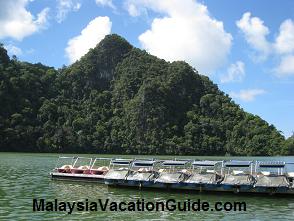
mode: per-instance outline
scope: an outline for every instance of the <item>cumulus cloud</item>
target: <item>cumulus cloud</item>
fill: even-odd
[[[143,48],[152,54],[169,61],[184,60],[189,63],[202,73],[209,73],[222,66],[226,59],[231,47],[232,40],[232,36],[224,30],[223,23],[211,17],[206,6],[193,0],[128,0],[125,4],[128,11],[131,16],[138,16],[147,10],[151,10],[154,12],[159,13],[164,16],[156,18],[152,21],[151,27],[139,36],[139,40]]]
[[[98,5],[107,6],[111,8],[115,9],[115,7],[112,1],[113,0],[95,0],[96,4]]]
[[[80,9],[81,5],[81,4],[80,0],[57,0],[57,12],[56,19],[58,23],[59,23],[63,22],[66,18],[69,12],[74,11],[78,11]]]
[[[280,30],[279,34],[276,39],[275,44],[275,49],[276,49],[278,53],[282,54],[289,53],[293,53],[294,51],[294,24],[292,20],[288,19],[287,18],[280,26]]]
[[[281,61],[277,68],[275,70],[276,73],[281,77],[285,76],[294,75],[294,55],[286,55],[288,56],[283,56],[281,59]]]
[[[231,92],[230,95],[233,99],[234,98],[239,99],[246,102],[254,101],[256,97],[256,96],[261,95],[266,93],[266,91],[262,89],[247,89],[245,90],[240,90],[240,92]]]
[[[280,54],[281,56],[279,65],[274,70],[277,75],[281,77],[285,76],[294,75],[294,22],[290,19],[286,19],[280,26],[280,28],[279,33],[275,41],[274,48],[276,49],[276,53]]]
[[[239,21],[235,23],[245,36],[245,38],[249,45],[253,48],[260,53],[259,56],[260,59],[264,59],[268,56],[271,51],[271,45],[266,38],[269,33],[269,29],[265,26],[263,21],[260,18],[256,17],[251,17],[251,13],[249,12],[245,12]]]
[[[30,0],[16,0],[14,1],[0,1],[0,39],[3,38],[10,37],[18,40],[22,40],[23,38],[28,36],[38,31],[46,26],[48,16],[49,8],[44,8],[36,17],[31,14],[26,8],[26,7]]]
[[[139,16],[141,13],[134,4],[130,3],[128,5],[127,3],[125,7],[126,7],[129,14],[133,17]]]
[[[90,48],[94,48],[105,36],[105,35],[110,34],[112,24],[109,18],[110,17],[104,16],[106,17],[97,17],[91,21],[90,22],[81,32],[81,34],[69,40],[67,48],[65,49],[67,57],[69,58],[69,62],[72,63],[79,59],[85,54],[87,53]]]
[[[22,50],[18,47],[11,44],[6,45],[4,46],[10,56],[14,55],[19,56],[23,54]]]
[[[293,66],[294,58],[294,23],[291,19],[287,19],[281,23],[278,34],[276,35],[275,40],[271,42],[266,39],[266,37],[269,33],[269,29],[265,26],[263,21],[257,17],[251,17],[251,13],[248,12],[243,14],[242,18],[236,22],[236,26],[237,25],[244,35],[246,40],[250,46],[260,54],[262,59],[265,60],[269,55],[273,55],[279,63],[273,70],[278,76],[283,76],[294,75],[294,64]]]
[[[241,61],[237,61],[237,62],[230,65],[228,69],[226,74],[221,76],[221,83],[235,82],[239,82],[242,81],[245,76],[245,64]]]

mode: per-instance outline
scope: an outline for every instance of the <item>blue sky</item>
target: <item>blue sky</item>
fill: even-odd
[[[89,48],[94,47],[106,34],[116,33],[122,36],[135,46],[146,50],[150,53],[170,61],[179,60],[185,60],[198,70],[202,74],[209,76],[220,88],[231,96],[244,110],[260,116],[271,124],[275,125],[286,137],[290,136],[294,130],[294,31],[294,1],[290,0],[277,1],[259,0],[223,0],[219,1],[211,0],[118,0],[16,0],[14,1],[0,1],[0,42],[4,43],[10,55],[15,54],[21,60],[35,63],[39,62],[59,68],[63,65],[69,65],[87,52]]]

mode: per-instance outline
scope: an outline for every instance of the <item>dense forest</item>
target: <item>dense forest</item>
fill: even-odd
[[[170,63],[149,54],[132,46],[124,39],[117,35],[108,35],[93,49],[72,65],[57,70],[39,63],[35,64],[18,61],[16,57],[9,58],[3,45],[0,46],[0,151],[101,153],[148,154],[204,155],[294,155],[294,136],[285,139],[277,129],[259,117],[246,112],[233,102],[230,97],[222,92],[208,77],[201,75],[185,62],[179,61]]]

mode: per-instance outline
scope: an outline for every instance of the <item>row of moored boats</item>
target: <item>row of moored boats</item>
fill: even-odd
[[[294,172],[288,172],[287,169],[293,163],[289,163],[277,161],[239,161],[235,160],[223,161],[217,161],[181,159],[168,160],[154,159],[122,159],[100,158],[72,157],[60,157],[55,168],[51,173],[52,178],[91,181],[102,183],[109,185],[145,188],[177,189],[181,190],[210,191],[250,193],[283,194],[294,194]]]

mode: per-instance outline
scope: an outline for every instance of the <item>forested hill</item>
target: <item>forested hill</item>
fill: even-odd
[[[0,48],[0,151],[66,152],[142,154],[208,155],[261,155],[294,154],[294,138],[285,140],[278,130],[259,117],[245,112],[205,76],[201,75],[185,62],[167,62],[131,46],[127,41],[117,35],[109,35],[73,65],[58,70],[39,64],[33,64],[18,61],[16,57],[9,58],[2,44]]]

